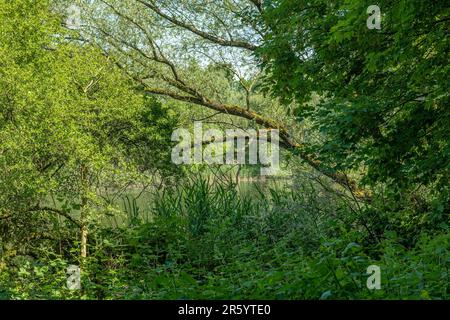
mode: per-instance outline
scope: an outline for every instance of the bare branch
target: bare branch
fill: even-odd
[[[79,227],[82,227],[81,222],[78,221],[72,217],[66,212],[65,211],[54,208],[48,207],[41,207],[37,205],[37,206],[34,207],[27,210],[29,212],[38,212],[43,211],[56,213],[64,217],[71,222]]]
[[[135,0],[149,8],[158,15],[163,18],[169,21],[175,25],[185,29],[199,36],[204,39],[208,40],[216,44],[227,47],[233,47],[246,49],[251,51],[255,51],[258,47],[248,42],[239,40],[229,40],[223,39],[204,31],[200,30],[192,24],[189,24],[178,19],[163,12],[159,7],[155,5],[154,1],[150,0],[149,1]]]

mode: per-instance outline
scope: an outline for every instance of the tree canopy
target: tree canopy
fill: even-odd
[[[421,1],[382,1],[378,3],[382,13],[382,26],[380,30],[371,30],[366,25],[366,4],[362,1],[275,1],[265,13],[265,20],[269,26],[275,26],[265,35],[263,48],[259,51],[269,75],[268,85],[274,94],[297,104],[296,115],[299,119],[308,119],[323,136],[315,147],[322,159],[343,170],[365,168],[368,182],[386,182],[404,187],[420,184],[436,184],[435,189],[448,184],[449,152],[449,131],[447,127],[450,117],[448,89],[449,73],[448,5],[443,1],[425,3]],[[315,97],[314,106],[309,102]]]

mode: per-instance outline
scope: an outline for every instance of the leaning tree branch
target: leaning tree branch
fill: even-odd
[[[172,16],[165,13],[157,6],[153,0],[144,1],[140,0],[135,0],[142,4],[150,9],[159,16],[177,26],[187,30],[201,37],[202,38],[212,42],[221,46],[229,47],[233,47],[246,49],[251,51],[255,51],[259,47],[246,41],[238,40],[228,40],[220,38],[207,32],[203,31],[199,29],[193,25],[182,21]]]
[[[319,161],[315,155],[306,152],[306,146],[298,143],[293,140],[288,133],[286,128],[281,125],[274,120],[266,118],[256,113],[237,106],[222,104],[211,100],[203,96],[199,98],[190,96],[183,96],[166,90],[145,88],[145,91],[148,93],[166,96],[182,101],[204,106],[213,110],[215,110],[225,114],[229,114],[254,121],[268,129],[278,129],[280,134],[280,145],[287,149],[295,151],[306,163],[332,180],[342,186],[348,189],[360,199],[370,199],[370,193],[366,190],[359,188],[355,182],[349,179],[345,173],[337,172],[324,168],[320,160]]]
[[[211,99],[182,80],[176,69],[175,64],[167,58],[156,44],[143,26],[136,21],[113,8],[114,12],[131,23],[144,33],[149,43],[152,54],[148,54],[134,44],[122,39],[118,39],[108,32],[104,30],[100,29],[103,34],[115,41],[117,43],[108,42],[123,53],[122,48],[117,46],[119,44],[132,49],[140,55],[144,59],[168,66],[171,72],[172,77],[162,74],[157,77],[176,90],[172,90],[165,88],[156,88],[152,87],[143,79],[131,74],[126,68],[116,61],[116,65],[118,66],[142,85],[143,91],[147,94],[159,95],[169,97],[173,99],[206,107],[210,109],[221,113],[235,116],[249,120],[268,129],[278,129],[280,136],[280,145],[285,148],[293,151],[297,154],[309,165],[342,186],[348,189],[359,198],[370,198],[369,194],[366,190],[360,189],[354,181],[350,181],[345,173],[336,172],[331,168],[326,167],[318,160],[316,155],[308,153],[306,146],[295,142],[284,125],[275,120],[266,117],[248,109],[239,106],[222,103]],[[152,1],[148,2],[137,0],[151,9],[165,19],[171,22],[195,33],[202,32],[189,25],[163,13]],[[217,42],[218,38],[210,41]],[[229,43],[228,46],[236,46]]]

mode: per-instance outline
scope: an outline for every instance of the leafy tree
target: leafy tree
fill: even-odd
[[[339,170],[356,170],[364,168],[366,181],[371,183],[384,182],[404,188],[419,184],[434,185],[434,189],[447,188],[449,179],[449,143],[450,136],[448,126],[450,115],[448,90],[449,76],[448,56],[449,52],[448,22],[449,8],[445,1],[424,2],[420,1],[377,1],[381,11],[381,29],[368,29],[366,21],[368,4],[364,1],[304,1],[278,0],[268,5],[264,15],[266,23],[270,28],[259,52],[270,75],[269,85],[275,95],[297,103],[297,118],[310,120],[323,136],[314,146],[322,159]],[[317,103],[310,103],[314,97]]]
[[[49,1],[20,0],[0,2],[0,123],[0,223],[5,227],[2,238],[17,241],[18,248],[22,239],[51,238],[52,225],[61,219],[80,229],[81,238],[81,255],[86,257],[88,226],[99,221],[100,214],[114,212],[110,204],[100,196],[108,186],[113,190],[145,179],[145,171],[157,168],[168,170],[170,146],[166,139],[167,132],[172,131],[177,119],[170,111],[155,100],[144,96],[127,76],[96,48],[88,44],[68,42],[67,38],[73,37],[74,33],[61,27],[61,16],[51,11]],[[32,241],[25,241],[26,245],[32,245]]]
[[[298,136],[287,116],[287,112],[281,112],[281,117],[274,117],[268,110],[277,108],[277,102],[269,108],[263,108],[255,98],[251,104],[252,97],[261,93],[254,80],[263,77],[256,55],[269,28],[264,19],[266,8],[262,1],[245,0],[233,1],[211,1],[207,0],[185,1],[162,0],[132,1],[98,0],[83,5],[83,13],[86,18],[86,25],[81,29],[84,37],[97,44],[137,81],[148,94],[166,97],[183,102],[186,108],[193,104],[213,111],[217,113],[246,120],[249,126],[257,126],[279,129],[281,146],[296,153],[307,164],[346,188],[350,189],[359,197],[364,198],[369,194],[363,190],[343,172],[326,167]],[[210,89],[218,88],[217,79],[213,72],[192,72],[192,65],[201,66],[200,71],[221,69],[232,74],[245,94],[238,100],[229,98],[223,99]]]

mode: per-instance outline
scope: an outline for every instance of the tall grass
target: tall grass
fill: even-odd
[[[90,255],[84,267],[85,277],[83,281],[85,298],[148,299],[363,299],[377,298],[449,299],[449,245],[450,237],[448,233],[422,234],[415,247],[405,247],[393,232],[387,233],[378,244],[367,241],[369,234],[346,203],[306,183],[293,188],[288,186],[266,187],[255,185],[243,192],[233,183],[216,183],[197,176],[156,194],[144,209],[132,198],[125,198],[123,205],[127,215],[126,223],[100,230],[90,248]],[[15,297],[43,297],[70,298],[73,293],[54,289],[63,283],[63,277],[38,287],[32,284],[53,277],[49,274],[60,267],[46,268],[46,261],[39,261],[22,270],[10,269],[8,273],[0,274],[0,297],[2,282],[9,288],[6,294]],[[366,286],[366,269],[371,264],[380,265],[382,272],[382,290],[369,291]],[[152,219],[142,219],[144,213]]]

